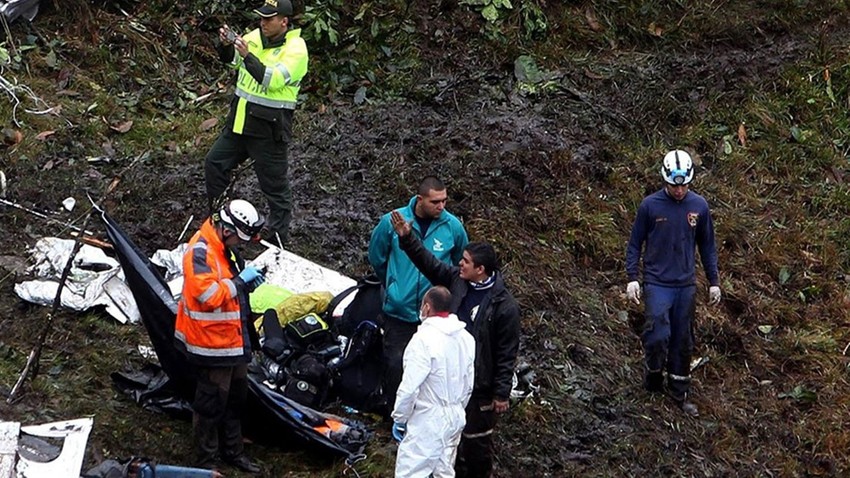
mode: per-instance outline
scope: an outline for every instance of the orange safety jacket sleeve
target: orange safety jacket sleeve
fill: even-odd
[[[216,271],[209,265],[217,260],[214,254],[209,250],[205,241],[200,240],[193,244],[191,265],[192,271],[185,277],[184,294],[189,294],[203,310],[214,310],[232,301],[237,295],[237,282],[231,277],[221,277],[230,275],[230,271],[224,270]],[[219,264],[224,268],[228,264]]]

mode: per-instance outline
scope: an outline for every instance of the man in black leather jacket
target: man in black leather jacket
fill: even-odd
[[[459,477],[489,477],[492,473],[492,439],[497,415],[508,411],[513,372],[518,351],[520,334],[519,307],[505,286],[493,247],[487,243],[474,242],[467,245],[458,266],[450,266],[436,259],[411,232],[411,225],[395,210],[391,219],[401,247],[413,263],[432,284],[445,286],[451,291],[452,299],[450,310],[466,323],[467,330],[472,334],[476,342],[475,376],[472,396],[466,409],[467,422],[463,432],[455,468]]]

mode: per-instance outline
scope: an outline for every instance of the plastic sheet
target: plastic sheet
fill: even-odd
[[[104,306],[109,314],[121,323],[138,322],[139,318],[138,310],[131,291],[124,281],[119,263],[99,249],[88,245],[83,245],[76,256],[61,296],[61,306],[80,311],[97,306]],[[62,272],[73,249],[75,241],[50,237],[40,239],[30,251],[30,258],[33,265],[26,271],[40,279],[21,282],[15,285],[15,293],[24,300],[46,306],[51,306],[54,300]]]

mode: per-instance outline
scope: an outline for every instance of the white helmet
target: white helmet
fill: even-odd
[[[219,214],[221,222],[235,230],[239,238],[244,241],[250,241],[256,237],[260,232],[265,223],[264,219],[252,204],[245,200],[237,199],[229,202],[222,207]]]
[[[666,183],[673,185],[687,185],[692,181],[694,174],[693,162],[691,156],[686,152],[682,150],[672,150],[665,155],[661,170],[661,174]]]

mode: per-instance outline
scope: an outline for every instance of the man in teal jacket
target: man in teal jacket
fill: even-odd
[[[369,261],[384,284],[386,294],[383,306],[384,328],[383,346],[384,374],[383,392],[387,403],[387,412],[393,409],[396,393],[402,377],[402,361],[404,350],[420,323],[419,306],[426,291],[431,287],[431,283],[419,272],[399,246],[398,237],[391,223],[391,213],[386,213],[372,232],[368,255]],[[448,264],[457,264],[462,257],[463,251],[469,241],[463,225],[456,216],[445,210],[447,191],[443,181],[433,176],[428,176],[420,183],[417,195],[412,198],[407,206],[398,210],[406,220],[412,222],[413,231],[425,247],[438,259]]]

